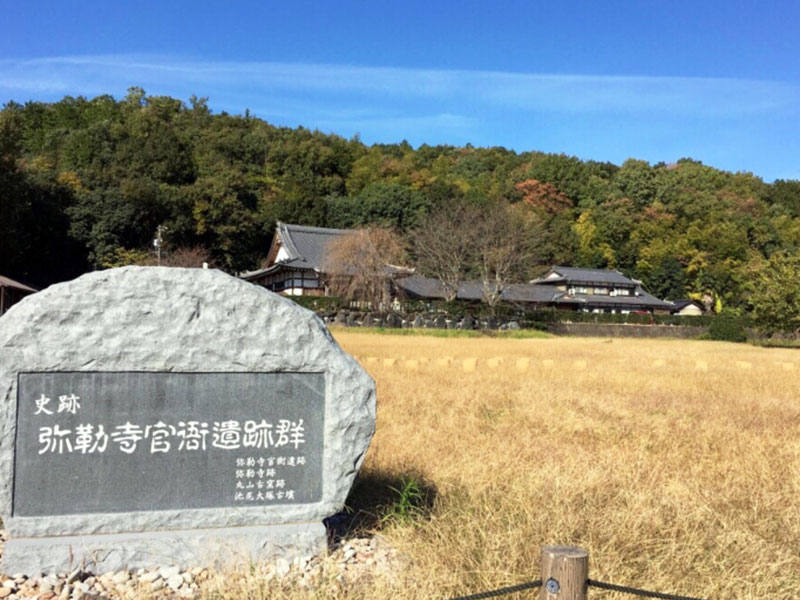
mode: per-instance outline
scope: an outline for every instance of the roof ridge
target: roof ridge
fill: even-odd
[[[608,269],[594,268],[584,267],[562,266],[559,265],[551,267],[551,270],[563,269],[576,270],[586,271],[607,272],[615,272],[624,275],[622,272],[617,269]]]
[[[319,233],[328,234],[343,234],[356,231],[352,229],[344,229],[330,228],[314,226],[294,224],[279,222],[278,225],[283,227],[290,231],[298,231]]]

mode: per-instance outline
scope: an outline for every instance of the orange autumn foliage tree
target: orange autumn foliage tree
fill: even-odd
[[[533,208],[538,208],[542,209],[549,214],[557,214],[573,206],[573,201],[569,198],[555,186],[549,183],[539,181],[535,179],[529,179],[515,184],[515,189],[522,194],[522,201]]]

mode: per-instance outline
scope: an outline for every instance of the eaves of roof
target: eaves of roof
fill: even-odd
[[[16,289],[23,291],[32,292],[37,292],[38,290],[9,278],[4,276],[0,275],[0,287],[4,287]]]
[[[642,306],[654,308],[669,309],[673,306],[671,303],[660,300],[646,293],[636,296],[613,296],[584,294],[566,295],[554,300],[557,304],[578,305],[617,306]]]
[[[277,272],[284,269],[313,270],[317,272],[312,265],[301,259],[292,259],[276,263],[266,268],[255,271],[241,273],[240,278],[249,281]]]

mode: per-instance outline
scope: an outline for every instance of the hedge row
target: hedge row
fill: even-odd
[[[447,302],[441,301],[417,301],[404,301],[398,312],[402,315],[446,315],[451,318],[460,319],[468,315],[477,319],[493,316],[502,320],[516,320],[524,327],[540,329],[540,324],[567,322],[578,323],[642,324],[709,326],[715,321],[715,316],[702,316],[690,317],[670,315],[589,313],[569,310],[547,309],[532,309],[506,304],[497,306],[494,312],[486,304],[460,301]],[[302,306],[318,313],[328,315],[344,309],[357,308],[341,298],[316,296],[292,296],[291,299]],[[749,325],[744,318],[740,318],[743,326]]]

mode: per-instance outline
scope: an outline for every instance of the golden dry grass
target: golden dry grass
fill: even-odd
[[[554,544],[577,545],[590,551],[590,578],[651,589],[717,599],[800,598],[800,351],[698,341],[567,338],[537,339],[472,339],[379,335],[337,330],[334,337],[375,377],[378,389],[378,428],[361,474],[365,481],[396,481],[412,476],[436,488],[432,510],[423,518],[386,522],[380,533],[410,559],[399,585],[380,578],[340,592],[333,583],[313,593],[299,590],[283,592],[292,597],[319,597],[431,599],[475,592],[538,578],[540,546]],[[273,587],[241,590],[251,597],[276,595]],[[621,598],[626,596],[592,589],[592,598]],[[463,367],[468,359],[477,359],[475,371]],[[509,598],[536,598],[531,592]]]

